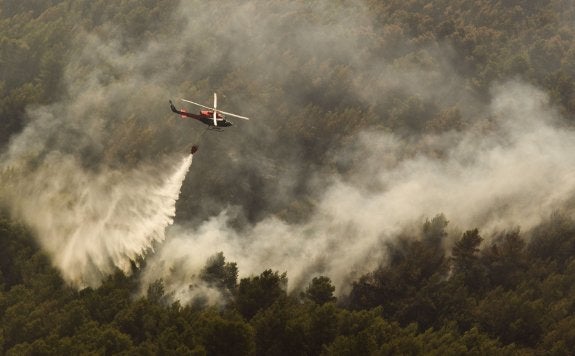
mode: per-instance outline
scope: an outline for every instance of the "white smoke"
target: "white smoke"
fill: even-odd
[[[252,177],[270,176],[275,185],[262,187],[270,201],[291,202],[303,176],[313,188],[314,209],[306,223],[291,224],[269,214],[260,223],[240,229],[232,228],[237,207],[225,209],[205,197],[198,199],[201,210],[221,212],[198,226],[174,226],[158,252],[146,264],[143,287],[160,278],[177,299],[186,302],[201,294],[215,303],[220,292],[202,284],[198,275],[208,257],[222,250],[228,261],[237,261],[241,276],[257,274],[268,268],[288,272],[291,290],[299,288],[315,275],[324,274],[333,279],[339,293],[345,293],[351,279],[376,267],[385,257],[384,243],[408,227],[443,212],[453,226],[462,229],[478,227],[487,232],[519,225],[525,230],[535,225],[553,209],[567,209],[574,190],[573,130],[559,126],[560,119],[540,90],[515,81],[495,87],[489,107],[475,98],[469,84],[456,74],[443,44],[420,47],[398,23],[380,24],[364,1],[274,3],[223,1],[214,2],[181,2],[169,32],[153,34],[143,45],[126,49],[121,34],[112,27],[103,26],[93,33],[80,33],[64,75],[68,94],[57,104],[29,110],[30,123],[11,143],[1,161],[3,190],[1,196],[12,212],[35,229],[41,244],[68,281],[78,286],[95,285],[116,267],[128,272],[131,261],[164,237],[164,227],[170,224],[187,163],[162,157],[156,166],[149,162],[161,152],[173,153],[188,137],[185,126],[157,120],[167,113],[166,97],[205,95],[213,90],[227,92],[230,111],[261,116],[218,139],[220,144],[209,152],[227,168],[242,166]],[[384,107],[387,92],[398,89],[443,108],[457,107],[469,129],[407,139],[382,130],[394,113]],[[309,172],[293,158],[307,153],[307,148],[284,144],[281,127],[309,136],[310,141],[329,136],[324,130],[333,129],[329,110],[339,114],[340,98],[351,105],[349,130],[331,130],[346,135],[353,131],[353,125],[374,130],[357,134],[334,152],[325,172]],[[245,187],[245,175],[223,176],[234,170],[214,171],[209,163],[201,173],[214,190],[224,189],[221,178]],[[336,93],[324,100],[310,100],[314,90]],[[348,167],[345,173],[335,174],[337,165]]]
[[[466,132],[451,132],[423,137],[418,143],[383,132],[365,132],[358,135],[356,144],[334,153],[334,159],[352,165],[351,174],[322,176],[320,180],[326,187],[308,223],[291,225],[275,217],[270,217],[240,233],[229,226],[231,212],[225,211],[194,229],[180,226],[171,230],[167,241],[148,263],[144,276],[146,283],[162,278],[170,291],[183,300],[188,300],[202,291],[187,287],[198,282],[198,273],[209,256],[222,251],[228,260],[237,262],[241,277],[257,274],[268,268],[288,272],[290,290],[301,288],[315,275],[322,274],[331,278],[341,294],[349,291],[350,282],[359,275],[372,270],[385,259],[385,243],[406,229],[443,212],[453,228],[468,229],[479,227],[487,238],[491,232],[519,226],[526,230],[538,224],[554,210],[566,209],[575,192],[575,131],[560,125],[559,116],[549,104],[546,95],[534,87],[515,81],[494,87],[488,129],[483,121]]]

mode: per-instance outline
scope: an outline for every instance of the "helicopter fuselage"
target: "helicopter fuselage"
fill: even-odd
[[[171,110],[175,113],[179,114],[182,118],[186,117],[190,118],[195,119],[209,126],[214,127],[229,127],[233,125],[230,121],[228,121],[218,112],[216,112],[217,126],[214,125],[213,115],[213,111],[207,110],[201,110],[199,114],[191,113],[184,111],[176,109],[174,105],[170,102]]]

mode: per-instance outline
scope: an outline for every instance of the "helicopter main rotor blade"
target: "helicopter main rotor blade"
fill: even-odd
[[[217,110],[216,108],[203,105],[186,99],[181,99],[182,101],[193,104],[206,109],[216,111],[222,114],[227,115],[246,120],[251,120],[247,117],[228,112],[226,112],[221,110]]]
[[[197,103],[194,102],[189,100],[183,99],[181,99],[182,101],[190,103],[206,109],[212,110],[216,110],[214,108],[210,107]]]
[[[251,120],[248,117],[242,116],[235,114],[227,112],[220,110],[218,110],[218,112],[223,114],[226,115],[232,116],[238,118],[239,118],[247,120]]]

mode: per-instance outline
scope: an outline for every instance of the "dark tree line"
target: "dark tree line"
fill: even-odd
[[[258,354],[262,355],[325,354],[420,354],[437,353],[462,354],[568,354],[575,346],[573,328],[575,320],[574,287],[575,257],[564,257],[564,246],[575,246],[575,221],[556,214],[535,229],[527,242],[518,231],[508,231],[485,241],[476,228],[463,233],[449,250],[445,249],[447,221],[442,214],[424,223],[419,234],[404,237],[386,248],[391,260],[354,282],[351,293],[336,300],[334,287],[327,276],[316,276],[303,291],[286,292],[288,275],[267,269],[258,275],[238,280],[238,267],[219,253],[207,261],[200,278],[227,294],[226,305],[208,307],[201,303],[186,305],[171,302],[160,280],[150,285],[145,297],[135,297],[138,290],[138,270],[129,278],[118,272],[104,281],[102,287],[78,291],[67,287],[34,242],[26,228],[4,217],[0,220],[0,299],[1,331],[0,346],[7,355],[36,354],[77,354],[94,352],[104,354]],[[546,243],[547,250],[538,247]]]

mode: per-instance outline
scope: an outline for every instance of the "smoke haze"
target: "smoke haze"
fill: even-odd
[[[516,78],[493,84],[486,98],[475,93],[455,69],[454,51],[445,44],[421,44],[394,24],[379,24],[363,1],[273,2],[182,2],[165,28],[137,43],[119,29],[107,24],[93,32],[80,32],[64,77],[68,95],[55,104],[28,109],[29,125],[13,139],[0,161],[10,188],[2,194],[11,211],[35,229],[39,241],[67,281],[79,287],[96,285],[116,267],[129,273],[130,263],[164,237],[164,228],[170,224],[177,206],[177,224],[168,229],[166,239],[146,261],[141,288],[161,278],[175,298],[187,303],[200,295],[215,303],[221,292],[203,284],[198,276],[208,258],[221,250],[228,261],[237,262],[241,277],[260,273],[267,268],[288,272],[290,290],[302,288],[318,273],[332,278],[339,294],[345,293],[354,278],[377,267],[386,257],[385,244],[407,229],[443,212],[454,231],[478,227],[485,233],[520,226],[526,232],[556,209],[569,211],[575,185],[574,133],[563,121],[542,91]],[[237,123],[223,134],[199,136],[200,125],[168,115],[167,98],[187,97],[207,103],[212,91],[219,92],[221,109],[252,117],[253,121]],[[454,108],[457,126],[450,130],[427,130],[441,113]],[[201,148],[188,178],[184,179],[192,158],[176,159],[199,139]],[[417,116],[409,111],[408,99],[420,104]],[[306,216],[293,219],[294,211]]]
[[[225,211],[192,231],[181,226],[170,230],[170,237],[149,263],[146,277],[150,282],[163,277],[168,287],[177,290],[176,295],[183,295],[209,256],[221,250],[229,260],[237,262],[242,276],[257,274],[268,268],[288,272],[291,290],[304,287],[312,277],[320,274],[329,276],[342,293],[346,293],[353,279],[376,268],[386,257],[386,244],[403,232],[440,213],[448,217],[452,230],[480,227],[487,238],[492,233],[520,226],[526,231],[537,225],[553,211],[560,209],[570,210],[575,184],[575,160],[570,153],[574,149],[575,132],[558,125],[558,115],[548,104],[546,95],[534,88],[518,82],[510,82],[494,88],[490,114],[497,129],[487,131],[479,129],[424,137],[414,151],[414,143],[388,133],[375,131],[360,133],[355,145],[334,152],[334,160],[350,165],[352,174],[320,176],[325,188],[309,221],[304,224],[289,224],[272,216],[240,233],[230,227],[230,213]],[[182,263],[189,274],[173,276],[173,267]]]

